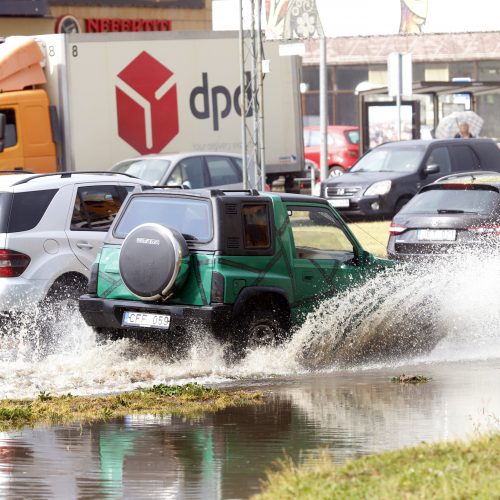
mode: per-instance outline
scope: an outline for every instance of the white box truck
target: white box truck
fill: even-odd
[[[0,170],[22,168],[34,171],[79,170],[106,170],[119,160],[141,154],[188,151],[212,151],[241,152],[240,79],[239,40],[233,32],[194,32],[156,33],[59,34],[34,37],[42,49],[43,61],[23,55],[31,71],[42,63],[46,83],[35,80],[32,88],[22,87],[26,83],[21,77],[21,90],[12,83],[21,64],[14,65],[0,61],[0,132],[3,132],[0,156]],[[302,121],[299,86],[300,62],[297,57],[279,57],[277,44],[269,42],[264,45],[265,58],[270,60],[271,72],[265,75],[264,96],[265,163],[268,176],[286,175],[299,177],[304,168]],[[1,82],[6,75],[7,85]]]

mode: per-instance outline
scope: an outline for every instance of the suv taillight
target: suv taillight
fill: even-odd
[[[224,303],[224,276],[217,272],[213,272],[212,276],[211,293],[211,303]]]
[[[14,251],[8,250],[0,250],[0,277],[18,277],[25,271],[28,266],[30,262],[30,257],[22,253]]]
[[[408,229],[404,226],[392,223],[391,224],[389,228],[390,236],[396,236],[401,234]]]

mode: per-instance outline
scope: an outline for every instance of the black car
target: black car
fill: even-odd
[[[349,172],[341,176],[330,178],[321,185],[321,195],[347,219],[360,218],[390,218],[402,208],[422,187],[450,174],[478,170],[487,170],[500,171],[500,150],[495,142],[489,139],[452,139],[450,140],[417,140],[401,141],[383,144],[369,151],[353,166]]]
[[[500,174],[484,172],[452,175],[426,186],[396,214],[391,224],[387,251],[389,258],[403,260],[412,260],[425,257],[450,254],[458,248],[469,248],[484,244],[497,245],[500,241]]]

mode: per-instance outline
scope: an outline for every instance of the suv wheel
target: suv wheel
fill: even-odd
[[[246,309],[241,315],[241,319],[237,323],[233,344],[237,350],[242,350],[259,346],[266,346],[280,344],[287,338],[289,329],[287,327],[286,316],[279,307],[268,308],[265,306],[254,306],[250,310]]]
[[[60,322],[67,318],[79,317],[78,308],[78,300],[81,295],[85,293],[86,287],[86,279],[82,276],[78,276],[74,275],[61,278],[54,283],[43,301],[39,306],[39,310],[37,314],[36,323],[37,339],[32,339],[38,342],[37,348],[40,354],[48,354],[57,343],[60,337],[61,326]]]

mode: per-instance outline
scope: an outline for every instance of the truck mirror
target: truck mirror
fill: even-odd
[[[0,152],[3,152],[4,148],[4,144],[6,125],[6,117],[5,113],[0,113]]]

